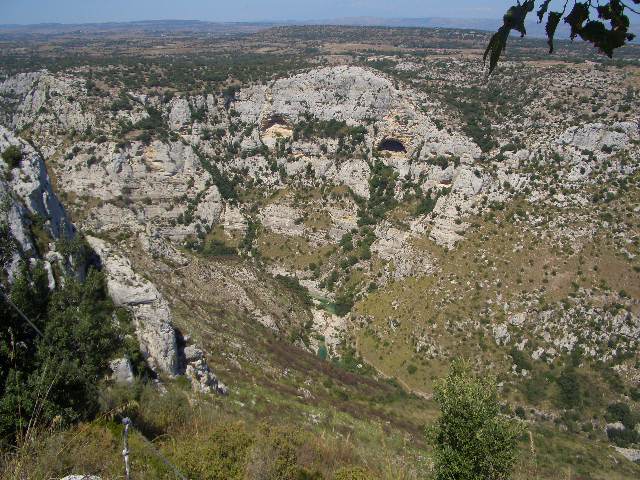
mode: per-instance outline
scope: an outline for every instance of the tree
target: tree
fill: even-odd
[[[570,26],[571,30],[570,36],[572,40],[578,37],[593,44],[597,49],[611,58],[614,50],[633,40],[636,36],[629,31],[630,21],[625,12],[629,11],[636,14],[640,12],[628,5],[629,1],[640,5],[640,0],[613,0],[603,3],[586,0],[582,2],[574,1],[571,11],[566,15],[569,0],[565,0],[562,10],[549,10],[554,0],[541,0],[537,11],[538,23],[541,23],[546,15],[547,21],[545,28],[548,40],[549,52],[553,54],[554,46],[553,42],[556,31],[561,19]],[[522,3],[517,0],[517,4],[509,8],[503,18],[503,24],[491,38],[484,54],[484,61],[488,56],[490,61],[489,72],[493,71],[506,45],[511,30],[519,32],[523,38],[526,34],[525,21],[528,14],[535,9],[536,0],[526,0]],[[608,27],[605,22],[609,23]]]
[[[452,365],[447,377],[436,382],[434,388],[434,397],[441,410],[441,416],[427,432],[434,447],[435,465],[435,479],[440,480],[501,480],[508,479],[517,456],[517,440],[523,431],[519,423],[500,414],[500,409],[497,397],[497,386],[494,378],[487,376],[475,377],[466,361],[456,360]]]
[[[22,159],[22,152],[19,147],[15,146],[16,145],[12,145],[6,149],[2,154],[2,158],[7,164],[10,170],[19,166]]]
[[[49,425],[56,419],[64,424],[92,417],[98,410],[98,384],[108,371],[108,360],[124,350],[120,325],[114,322],[114,306],[108,294],[103,274],[91,268],[84,282],[67,277],[63,287],[52,292],[48,290],[47,273],[40,262],[31,269],[24,265],[11,288],[8,297],[31,321],[38,328],[37,332],[9,303],[4,293],[0,297],[0,406],[0,443],[15,441],[26,429],[29,424]]]

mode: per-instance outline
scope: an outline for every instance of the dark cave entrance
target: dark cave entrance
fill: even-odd
[[[392,138],[386,138],[379,143],[378,148],[379,151],[385,151],[397,153],[406,153],[406,149],[402,142],[396,139]]]
[[[278,114],[275,114],[270,116],[264,120],[262,126],[263,130],[266,130],[274,126],[279,126],[289,128],[289,124],[283,116]]]

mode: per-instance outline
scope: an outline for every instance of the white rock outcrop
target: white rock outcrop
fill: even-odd
[[[109,361],[109,367],[112,372],[111,378],[114,382],[124,384],[129,384],[134,382],[134,376],[132,366],[130,360],[127,358],[120,358]]]
[[[0,168],[4,174],[0,178],[0,223],[8,226],[11,235],[17,244],[11,259],[6,267],[11,278],[20,258],[35,258],[38,253],[32,239],[31,230],[34,221],[38,221],[51,240],[72,239],[75,235],[75,229],[68,217],[66,212],[52,188],[44,162],[31,146],[20,140],[4,127],[0,126],[0,154],[12,146],[19,148],[22,153],[22,158],[18,165],[11,169],[0,157]]]
[[[595,153],[605,150],[616,151],[626,147],[630,140],[638,137],[638,124],[631,122],[617,122],[611,125],[605,125],[602,123],[591,123],[570,127],[558,138],[557,143],[563,145],[569,145],[580,149],[589,150]]]
[[[618,447],[615,447],[615,450],[623,456],[629,460],[636,463],[640,463],[640,449],[634,449]]]
[[[187,99],[183,98],[176,98],[172,100],[170,105],[169,122],[170,127],[175,130],[179,129],[191,121],[191,112],[189,104]]]
[[[204,352],[196,346],[192,345],[184,348],[184,359],[186,364],[185,371],[185,375],[191,382],[193,390],[203,393],[217,393],[223,395],[228,394],[228,389],[217,377],[210,369],[205,358]]]
[[[178,375],[180,371],[176,334],[172,322],[172,315],[167,301],[152,283],[148,281],[133,271],[130,261],[118,253],[103,240],[88,236],[87,241],[100,257],[106,275],[108,291],[116,305],[125,307],[131,311],[141,351],[146,357],[150,367],[155,370],[169,375]]]

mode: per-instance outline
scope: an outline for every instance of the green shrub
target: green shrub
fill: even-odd
[[[2,158],[8,166],[10,170],[19,166],[23,156],[21,149],[14,145],[9,146],[2,154]]]
[[[616,445],[623,448],[627,448],[635,444],[640,442],[640,434],[634,430],[628,429],[624,429],[609,428],[607,431],[607,435],[609,439]]]
[[[188,477],[203,480],[243,480],[248,453],[254,441],[254,437],[248,432],[243,424],[239,423],[223,424],[191,441],[178,444],[172,461],[181,467],[183,473]]]
[[[427,194],[420,202],[416,208],[415,214],[419,216],[420,215],[426,215],[432,212],[435,207],[437,202],[437,198],[433,199],[430,195],[430,192],[427,192]]]
[[[0,437],[9,441],[25,429],[31,420],[47,426],[53,421],[64,424],[92,418],[99,410],[98,384],[109,371],[107,361],[117,353],[124,353],[120,326],[113,321],[114,306],[108,295],[104,276],[91,268],[83,284],[71,278],[65,278],[64,287],[53,292],[49,291],[47,272],[39,263],[30,271],[24,267],[12,286],[10,294],[12,300],[36,325],[42,336],[23,320],[21,316],[0,297],[0,370]],[[47,387],[47,395],[42,395],[42,385]],[[32,418],[31,414],[39,410],[38,418]],[[13,348],[14,344],[20,344],[20,349]]]
[[[615,422],[619,421],[628,429],[633,429],[638,421],[638,417],[632,413],[630,408],[627,404],[620,402],[615,403],[611,404],[607,407],[607,411],[605,415],[605,419],[609,422]]]
[[[353,293],[344,291],[336,294],[335,305],[335,311],[336,315],[343,317],[350,312],[354,304]]]
[[[299,280],[297,278],[286,276],[281,275],[277,275],[275,278],[286,288],[300,298],[303,303],[308,306],[311,306],[313,302],[307,288],[300,284]]]
[[[232,256],[237,255],[237,248],[225,245],[224,241],[214,239],[209,242],[205,244],[204,248],[202,249],[202,253],[208,256]]]
[[[582,406],[584,402],[583,388],[580,375],[572,368],[568,368],[563,371],[556,381],[559,388],[558,402],[561,407],[570,409],[573,408],[578,408]]]
[[[508,478],[517,458],[518,447],[517,441],[523,429],[514,421],[500,415],[500,408],[497,396],[497,388],[495,380],[487,376],[475,377],[467,363],[455,360],[447,377],[436,381],[434,387],[434,398],[440,407],[441,415],[437,421],[428,431],[430,440],[434,447],[434,479],[439,480],[450,480],[503,479]]]
[[[532,364],[531,362],[524,352],[519,350],[514,346],[510,351],[510,356],[511,356],[516,367],[519,372],[523,370],[532,371]]]

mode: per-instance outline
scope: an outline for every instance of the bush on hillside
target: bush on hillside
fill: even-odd
[[[520,425],[514,421],[501,415],[495,379],[487,376],[478,377],[473,374],[468,364],[461,361],[454,361],[447,377],[436,382],[434,386],[434,398],[440,407],[441,415],[437,422],[428,430],[430,440],[434,448],[435,480],[452,480],[503,479],[508,478],[517,458],[517,441],[522,432]]]
[[[113,322],[114,305],[108,295],[104,278],[100,272],[91,269],[83,283],[67,277],[62,288],[52,292],[48,289],[48,275],[41,263],[31,270],[23,266],[10,291],[11,301],[36,325],[42,336],[17,313],[4,296],[0,296],[0,373],[0,437],[11,444],[32,424],[47,426],[55,422],[62,425],[91,418],[98,410],[98,384],[108,371],[108,361],[123,348],[120,326]]]
[[[634,429],[639,420],[638,415],[635,415],[631,410],[628,404],[622,402],[618,402],[608,405],[605,417],[608,422],[616,422],[620,421],[627,429]]]
[[[635,444],[640,443],[640,434],[634,430],[627,429],[607,428],[607,435],[610,441],[614,443],[617,447],[628,448]]]
[[[189,478],[195,478],[206,480],[226,479],[231,480],[241,480],[245,479],[244,470],[249,450],[254,441],[253,437],[241,423],[234,424],[224,424],[193,442],[186,448],[179,447],[175,453],[174,459],[176,464],[180,465],[184,474]]]
[[[8,166],[10,170],[19,166],[23,156],[22,152],[19,147],[15,146],[16,145],[12,145],[6,149],[2,154],[2,158]]]

